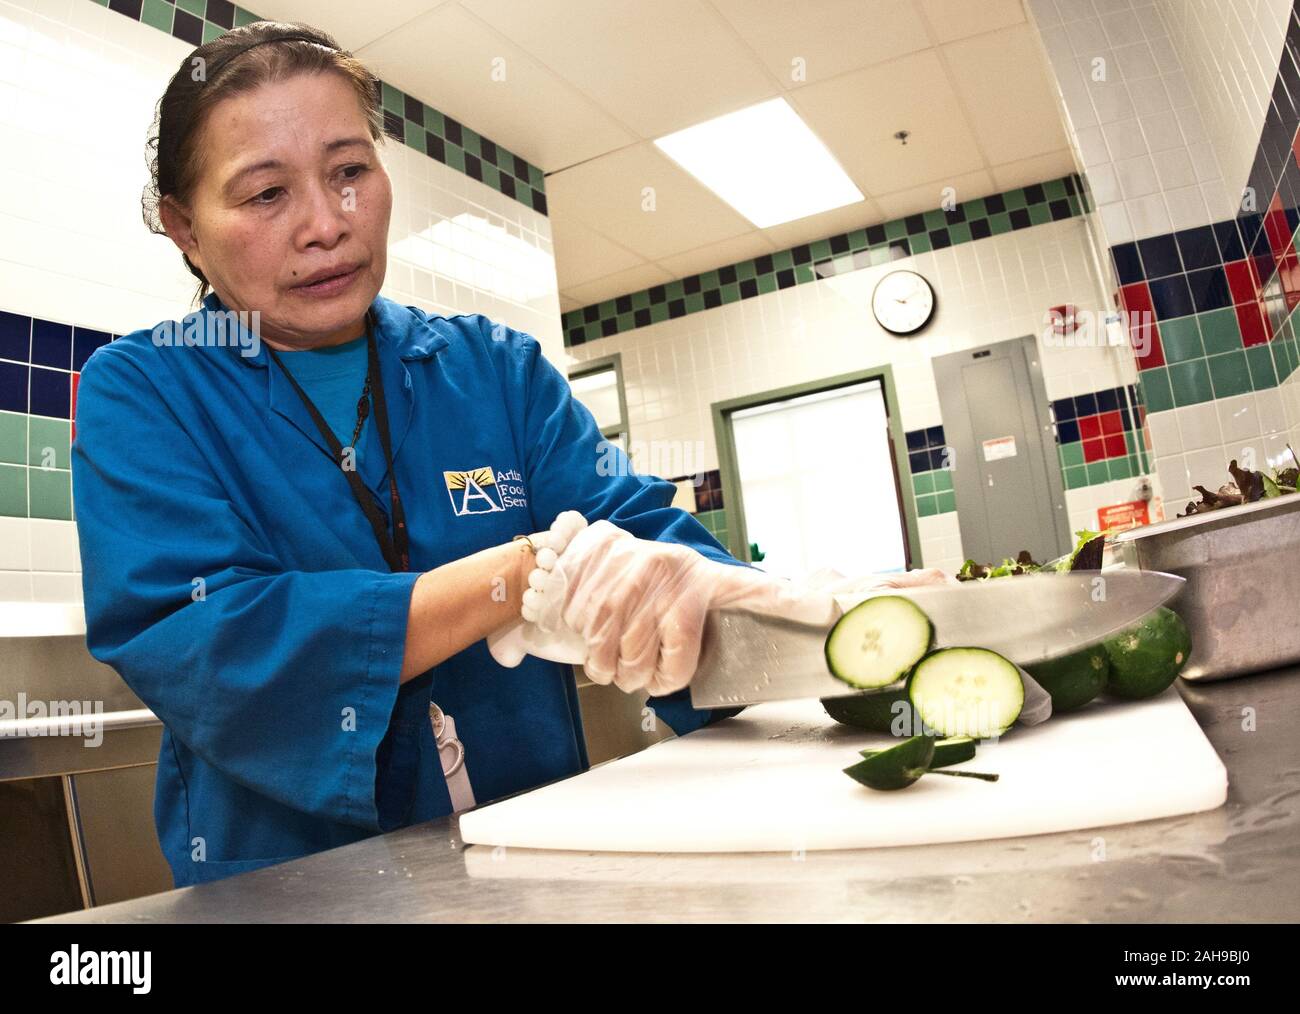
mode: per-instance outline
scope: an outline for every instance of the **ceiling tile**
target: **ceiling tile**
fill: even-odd
[[[557,16],[556,5],[530,0],[461,0],[462,5],[532,54],[643,139],[651,139],[775,96],[780,90],[755,57],[710,6],[697,0],[654,0],[653,5],[625,0],[563,0],[563,16]]]
[[[875,201],[870,198],[857,203],[834,209],[767,229],[766,233],[779,250],[825,238],[880,222],[882,215]]]
[[[737,236],[752,230],[754,225],[647,142],[642,142],[547,177],[548,202],[553,218],[569,215],[617,240],[623,246],[651,261],[692,247]],[[643,210],[643,189],[654,188],[654,210]]]
[[[1067,148],[1058,151],[993,167],[991,173],[998,190],[1003,191],[1069,175],[1077,170],[1071,153]]]
[[[611,273],[645,263],[644,259],[583,224],[571,215],[551,216],[553,250],[555,254],[559,288],[563,290],[570,286],[584,283]]]
[[[933,31],[938,42],[944,43],[1025,22],[1025,15],[1019,0],[919,0],[923,12]]]
[[[662,258],[657,262],[675,278],[681,278],[715,269],[724,266],[755,258],[763,254],[775,252],[778,248],[768,237],[765,231],[756,230],[751,233]]]
[[[877,197],[876,202],[886,220],[894,219],[940,207],[945,197],[944,187],[952,187],[954,200],[960,202],[993,193],[998,190],[988,172],[981,170],[951,177],[942,182],[911,188],[894,193]]]
[[[1068,144],[1041,53],[1028,25],[1022,25],[943,45],[942,52],[980,144],[990,164],[1000,164],[1061,149]]]
[[[671,281],[676,277],[656,264],[645,264],[579,285],[568,287],[564,293],[584,306],[618,296],[638,291]]]
[[[928,50],[803,88],[787,97],[867,196],[892,192],[927,181],[980,168],[985,163],[935,50]],[[901,128],[911,132],[906,146],[891,136]]]
[[[870,4],[857,0],[821,0],[817,3],[792,3],[787,0],[712,0],[740,37],[756,52],[770,73],[787,88],[795,88],[923,49],[932,45],[924,23],[911,0],[876,0]],[[796,80],[793,76],[795,58],[800,58],[804,80]]]
[[[301,22],[331,34],[342,47],[354,52],[425,13],[443,4],[447,0],[387,0],[382,4],[359,4],[352,0],[259,0],[256,7],[259,17],[286,22]]]
[[[453,4],[426,15],[359,51],[358,55],[375,74],[547,171],[590,159],[635,139],[597,106],[508,41]],[[493,66],[504,67],[505,80],[492,80]]]

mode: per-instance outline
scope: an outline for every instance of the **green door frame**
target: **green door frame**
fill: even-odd
[[[920,566],[922,557],[915,510],[915,500],[906,449],[906,437],[902,426],[891,366],[885,365],[718,402],[711,405],[725,510],[727,515],[728,549],[738,560],[750,561],[749,541],[744,519],[743,500],[730,416],[736,411],[873,380],[879,380],[883,388],[900,510],[904,520],[906,561],[909,568]]]

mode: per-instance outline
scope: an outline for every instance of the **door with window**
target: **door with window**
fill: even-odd
[[[724,480],[736,488],[727,492],[728,524],[739,528],[741,547],[757,547],[756,561],[766,571],[796,580],[829,567],[847,576],[907,569],[913,556],[915,523],[902,495],[894,448],[902,445],[901,427],[891,422],[886,377],[870,376],[820,389],[762,396],[718,406],[726,437],[719,443],[724,457],[732,458],[724,469]]]

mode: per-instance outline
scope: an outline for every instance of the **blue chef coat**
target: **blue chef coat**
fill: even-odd
[[[482,640],[399,687],[411,590],[419,573],[547,526],[566,508],[615,523],[638,537],[686,544],[717,562],[737,563],[691,515],[669,506],[675,488],[663,479],[633,474],[532,338],[476,314],[441,317],[379,297],[372,303],[397,476],[410,532],[411,572],[390,573],[371,530],[305,407],[263,345],[254,356],[228,344],[194,345],[141,329],[95,351],[81,373],[72,461],[74,501],[82,559],[88,650],[114,669],[163,722],[154,812],[160,841],[178,886],[217,879],[451,813],[428,715],[430,699],[455,718],[473,791],[481,804],[588,768],[572,667],[530,657],[514,670],[498,666]],[[390,510],[384,458],[374,425],[365,426],[358,450],[358,472],[386,515]],[[679,736],[735,711],[694,711],[684,691],[649,702]],[[213,294],[192,319],[226,309]]]

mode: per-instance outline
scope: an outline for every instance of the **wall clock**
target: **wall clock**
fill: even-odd
[[[925,278],[916,272],[908,270],[896,270],[885,275],[876,285],[872,295],[871,304],[875,319],[885,329],[894,335],[909,335],[917,332],[931,319],[935,308],[935,297],[933,289]]]

